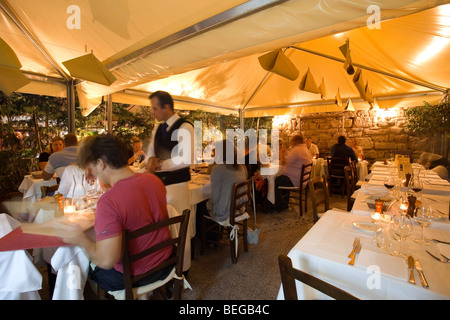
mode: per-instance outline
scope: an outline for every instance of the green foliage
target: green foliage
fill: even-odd
[[[431,137],[440,133],[450,132],[450,124],[449,120],[450,116],[450,108],[448,103],[443,103],[433,106],[424,101],[424,105],[412,108],[405,109],[405,118],[406,122],[404,127],[407,132],[417,135],[427,136]]]

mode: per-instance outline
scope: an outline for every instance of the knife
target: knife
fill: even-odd
[[[413,261],[415,262],[415,266],[417,270],[419,273],[421,280],[422,286],[425,288],[429,288],[429,286],[424,276],[423,270],[420,263],[418,259],[417,258]]]
[[[436,239],[431,239],[435,242],[442,243],[442,244],[446,244],[450,245],[450,242],[447,242]]]
[[[413,271],[414,269],[414,258],[412,256],[408,256],[408,266],[410,270],[410,272],[409,283],[414,284],[416,284],[414,277]]]

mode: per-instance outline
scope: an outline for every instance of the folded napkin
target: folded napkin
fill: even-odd
[[[385,186],[380,186],[363,184],[360,189],[364,194],[373,195],[386,195],[388,192],[387,188],[383,187]]]
[[[20,226],[20,222],[16,220],[7,214],[0,214],[0,238],[4,237],[6,235],[15,229]]]
[[[400,257],[396,257],[385,253],[380,253],[370,250],[366,250],[363,248],[358,256],[357,256],[355,265],[359,266],[366,269],[372,269],[379,268],[379,270],[382,274],[390,276],[397,279],[406,281],[408,278],[408,268],[406,263],[404,259]]]

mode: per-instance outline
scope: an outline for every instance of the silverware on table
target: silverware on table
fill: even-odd
[[[424,275],[422,267],[419,260],[417,258],[414,260],[415,266],[416,268],[419,273],[422,285],[425,288],[429,288],[429,286]]]
[[[355,248],[359,245],[360,241],[360,238],[356,237],[355,238],[353,244],[353,248],[351,252],[348,256],[348,258],[352,258],[354,254],[355,250]]]
[[[359,243],[356,248],[355,247],[354,253],[351,259],[348,264],[353,266],[355,262],[356,255],[361,252],[362,245],[359,241]]]
[[[437,243],[448,244],[450,245],[450,242],[443,241],[436,239],[432,239],[430,240]]]
[[[445,263],[450,263],[450,259],[449,259],[444,256],[443,256],[445,259],[440,258],[434,255],[427,250],[425,250],[430,256],[439,261]]]
[[[407,260],[408,262],[408,267],[410,271],[409,279],[408,282],[412,284],[416,284],[414,277],[413,271],[414,269],[414,258],[412,256],[408,256]]]

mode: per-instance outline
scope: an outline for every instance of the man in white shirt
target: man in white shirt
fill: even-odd
[[[162,180],[166,188],[166,200],[168,204],[173,206],[180,215],[186,209],[191,209],[188,183],[191,178],[190,173],[190,167],[194,162],[194,129],[193,125],[177,115],[175,112],[173,99],[169,93],[162,91],[156,91],[150,95],[152,111],[157,121],[163,122],[154,128],[147,153],[146,162],[146,167],[147,171],[156,175]],[[190,269],[190,253],[191,241],[186,241],[186,248],[183,271]],[[192,229],[188,226],[188,235],[189,237]],[[196,215],[191,212],[191,217]]]
[[[53,153],[50,157],[43,171],[43,180],[50,180],[56,173],[56,177],[61,178],[64,170],[68,166],[77,163],[77,148],[78,142],[76,134],[67,134],[64,138],[64,143],[65,147],[62,151]]]
[[[312,157],[318,158],[319,156],[319,150],[317,146],[318,145],[313,144],[311,138],[306,138],[305,141],[306,146],[310,152]]]

